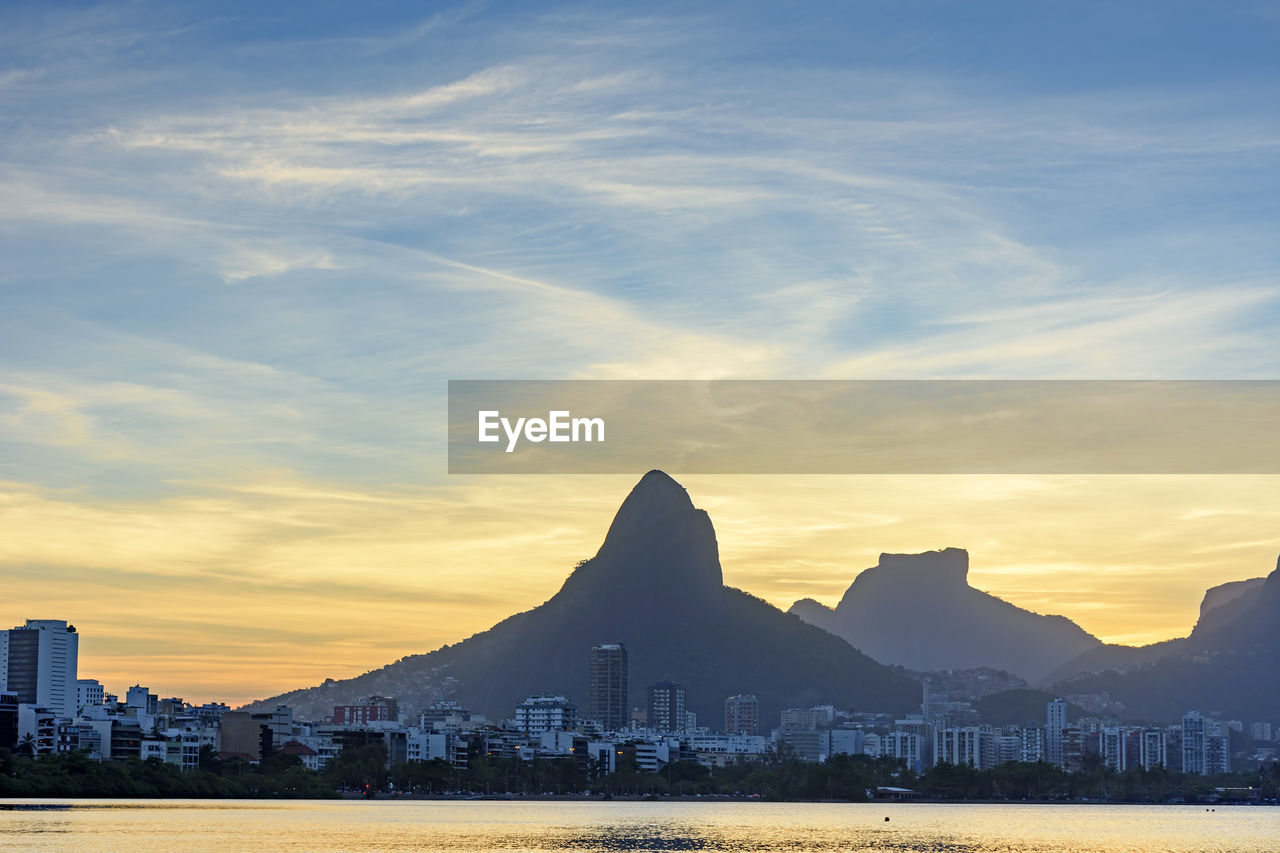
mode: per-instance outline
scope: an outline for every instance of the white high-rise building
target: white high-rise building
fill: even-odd
[[[1206,720],[1196,711],[1189,711],[1182,719],[1182,742],[1183,772],[1189,774],[1206,774],[1207,744],[1207,733]]]
[[[1167,735],[1163,729],[1153,728],[1147,728],[1141,733],[1140,750],[1140,763],[1144,770],[1151,770],[1158,766],[1166,766]]]
[[[25,624],[2,633],[4,640],[0,644],[0,669],[7,692],[17,694],[19,704],[28,704],[50,709],[60,717],[75,718],[78,708],[78,635],[74,626],[60,620],[29,620]]]
[[[1045,734],[1045,743],[1046,761],[1062,766],[1064,762],[1062,731],[1067,728],[1067,703],[1059,698],[1047,703],[1047,714]]]
[[[1128,730],[1117,726],[1108,726],[1102,728],[1099,733],[1099,751],[1104,765],[1116,771],[1123,771],[1127,769],[1128,746],[1129,734]]]

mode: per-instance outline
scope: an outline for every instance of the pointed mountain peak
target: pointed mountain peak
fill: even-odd
[[[563,591],[567,594],[596,596],[605,593],[624,597],[634,603],[638,597],[657,596],[689,606],[714,607],[721,600],[723,580],[714,528],[706,512],[695,508],[685,488],[662,471],[653,470],[643,476],[622,503],[596,556],[580,565],[566,581]]]
[[[696,511],[686,489],[664,472],[655,469],[646,473],[631,491],[620,507],[606,536],[606,541],[618,535],[627,535],[639,532],[668,520],[674,515],[691,513]]]

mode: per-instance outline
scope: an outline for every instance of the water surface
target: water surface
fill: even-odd
[[[177,849],[186,853],[274,853],[278,851],[673,851],[946,851],[950,853],[1029,853],[1033,851],[1071,851],[1075,853],[1273,853],[1280,848],[1280,808],[1177,806],[924,804],[828,804],[691,802],[441,801],[310,801],[0,800],[0,850],[136,851]]]

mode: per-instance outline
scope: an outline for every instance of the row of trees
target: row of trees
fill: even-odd
[[[1214,799],[1217,788],[1259,788],[1262,800],[1275,802],[1280,785],[1280,764],[1260,771],[1205,777],[1170,772],[1162,769],[1117,772],[1092,760],[1081,772],[1069,773],[1048,763],[1009,763],[982,772],[967,765],[941,764],[918,776],[895,760],[838,755],[821,764],[775,758],[709,770],[693,761],[672,762],[657,773],[643,772],[633,760],[621,760],[612,774],[590,764],[584,769],[571,759],[519,759],[475,756],[464,770],[443,761],[388,763],[384,746],[371,745],[346,749],[320,772],[306,770],[296,757],[275,753],[254,766],[242,761],[221,761],[206,747],[198,769],[186,772],[157,760],[101,763],[79,752],[29,758],[0,749],[0,797],[45,797],[324,798],[356,793],[372,796],[388,793],[406,795],[531,795],[591,793],[607,796],[754,796],[776,800],[866,800],[869,792],[882,785],[912,788],[928,799],[1033,801],[1080,800],[1131,803],[1193,802]]]
[[[187,772],[157,759],[101,762],[80,751],[31,757],[0,748],[0,797],[106,797],[247,798],[274,797],[321,798],[338,796],[332,779],[304,769],[296,757],[274,754],[255,766],[243,761],[220,762],[209,747],[202,751],[199,768]]]

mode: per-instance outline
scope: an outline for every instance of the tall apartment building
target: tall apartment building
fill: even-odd
[[[1150,770],[1158,766],[1168,766],[1166,733],[1163,729],[1153,728],[1147,728],[1142,731],[1140,737],[1140,755],[1139,760],[1143,769]]]
[[[1218,774],[1230,772],[1230,748],[1229,733],[1233,728],[1220,725],[1217,721],[1210,721],[1207,732],[1205,747],[1205,774]]]
[[[1116,771],[1123,771],[1128,769],[1128,753],[1129,733],[1127,729],[1116,726],[1102,727],[1098,734],[1099,744],[1099,753],[1104,765]]]
[[[630,718],[628,690],[628,660],[625,645],[620,642],[593,646],[590,653],[589,668],[589,705],[591,717],[607,731],[618,731],[626,728]]]
[[[1045,737],[1045,757],[1048,762],[1062,766],[1064,762],[1063,741],[1063,730],[1067,728],[1067,703],[1059,698],[1047,703]]]
[[[1207,754],[1207,722],[1198,711],[1189,711],[1182,719],[1182,772],[1190,774],[1205,774]]]
[[[1020,761],[1030,763],[1046,761],[1046,749],[1045,729],[1036,727],[1029,727],[1021,730],[1022,750]]]
[[[729,734],[737,734],[754,735],[758,734],[759,720],[759,705],[757,697],[752,694],[740,694],[726,698],[725,703],[725,724],[724,731]]]
[[[682,733],[687,729],[688,717],[686,709],[686,697],[684,685],[667,681],[653,684],[646,687],[647,711],[647,723],[649,728],[662,733]]]
[[[78,709],[77,667],[78,663],[78,635],[74,626],[60,620],[29,620],[24,625],[0,633],[0,679],[7,687],[7,692],[17,695],[19,703],[47,708],[61,717],[74,718]]]

